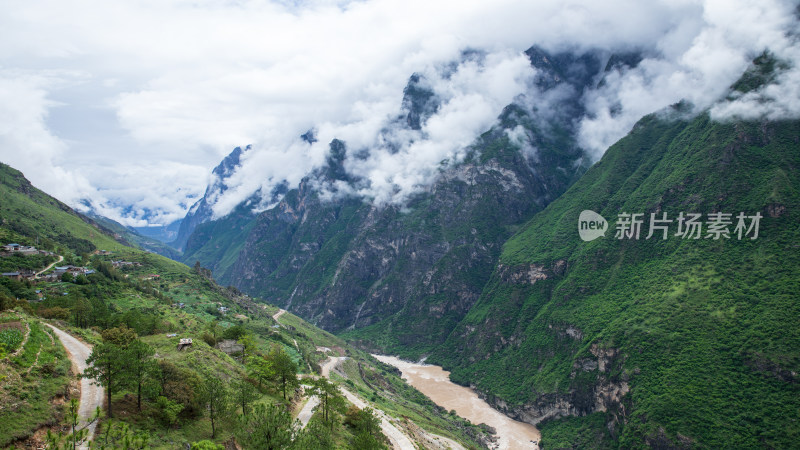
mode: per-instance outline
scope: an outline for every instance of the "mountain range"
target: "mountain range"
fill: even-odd
[[[643,57],[640,53],[550,52],[533,46],[525,53],[538,74],[531,90],[558,98],[558,103],[514,102],[500,111],[495,125],[469,145],[461,162],[442,161],[435,182],[403,204],[378,204],[354,195],[327,195],[360,182],[347,168],[346,159],[362,151],[337,138],[330,142],[326,162],[298,184],[255,195],[221,217],[214,216],[213,203],[223,194],[249,148],[237,148],[213,170],[213,181],[181,223],[173,245],[183,253],[171,257],[210,269],[218,281],[288,310],[362,348],[436,363],[451,371],[451,380],[472,387],[504,413],[541,427],[545,448],[656,448],[790,447],[800,441],[798,372],[800,368],[799,286],[800,120],[717,120],[684,101],[644,117],[596,163],[579,143],[577,125],[587,112],[582,103],[586,90],[602,86],[608,74],[637,66]],[[404,130],[420,130],[441,105],[421,74],[413,74],[403,92],[402,108],[391,126]],[[764,52],[729,91],[732,99],[769,83],[784,65]],[[603,218],[604,236],[587,243],[578,235],[584,210]],[[316,140],[313,129],[302,137],[309,142]]]

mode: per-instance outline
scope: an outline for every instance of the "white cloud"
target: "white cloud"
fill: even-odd
[[[256,0],[153,0],[129,2],[42,0],[19,2],[3,1],[0,25],[0,115],[8,118],[0,127],[0,159],[24,170],[35,184],[71,204],[88,197],[104,213],[133,225],[145,220],[164,222],[182,216],[191,200],[202,194],[211,168],[236,145],[254,144],[239,172],[230,180],[231,187],[214,207],[221,215],[259,189],[267,190],[284,179],[293,184],[324,162],[328,144],[335,136],[347,142],[349,150],[372,149],[367,160],[347,159],[346,168],[364,179],[359,192],[379,201],[401,201],[430,182],[441,159],[458,159],[464,146],[491,124],[503,105],[524,89],[529,70],[519,52],[536,43],[552,50],[569,48],[644,49],[649,56],[638,69],[610,78],[606,86],[585,98],[594,116],[582,124],[582,142],[598,155],[643,115],[686,97],[698,105],[710,105],[764,46],[797,60],[787,30],[793,24],[792,2],[779,0],[577,1],[470,0],[454,1],[393,0],[284,2]],[[420,134],[403,132],[389,137],[401,149],[396,153],[381,151],[380,131],[398,112],[403,87],[412,72],[424,72],[445,103]],[[784,74],[780,84],[714,109],[719,116],[753,114],[758,108],[796,115],[797,76]],[[435,72],[442,63],[455,60],[466,47],[484,50],[487,59],[482,66],[465,64],[449,79]],[[312,127],[316,129],[320,141],[310,147],[296,137]],[[120,204],[131,207],[125,219]],[[620,105],[620,114],[609,112]]]
[[[627,133],[640,117],[682,100],[690,101],[698,111],[712,107],[712,117],[721,120],[735,115],[745,118],[764,116],[775,118],[800,117],[799,77],[793,69],[782,75],[779,82],[733,102],[724,102],[715,106],[756,56],[769,49],[779,57],[791,61],[798,61],[798,46],[795,35],[786,34],[798,26],[793,11],[796,6],[793,2],[777,0],[710,0],[703,3],[702,24],[689,20],[661,39],[656,46],[658,53],[646,59],[635,69],[609,77],[605,87],[592,92],[587,96],[586,103],[593,117],[582,122],[580,133],[581,142],[597,160],[608,147]],[[620,114],[611,114],[616,109]]]

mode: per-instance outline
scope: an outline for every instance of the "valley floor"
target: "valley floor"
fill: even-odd
[[[541,436],[538,430],[532,425],[516,421],[501,413],[493,408],[470,389],[453,383],[449,379],[449,373],[438,366],[408,362],[395,357],[379,355],[373,355],[376,359],[399,369],[408,383],[429,397],[438,405],[448,410],[455,410],[458,414],[474,423],[484,423],[494,428],[497,432],[497,448],[503,450],[518,450],[537,448]]]

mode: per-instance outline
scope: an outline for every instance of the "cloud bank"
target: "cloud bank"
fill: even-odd
[[[282,182],[296,183],[309,172],[324,165],[333,137],[347,142],[346,171],[366,180],[352,192],[380,202],[400,202],[432,181],[442,160],[459,160],[464,147],[490,126],[502,107],[523,92],[535,101],[528,82],[533,73],[521,52],[535,43],[550,51],[597,49],[609,51],[641,50],[646,57],[636,69],[610,75],[604,86],[588,93],[584,99],[590,115],[580,125],[581,144],[596,158],[641,116],[686,98],[698,107],[712,107],[713,117],[797,117],[800,79],[794,66],[779,74],[774,85],[715,105],[752,59],[768,48],[785,61],[798,62],[796,2],[777,0],[590,1],[520,0],[437,2],[415,0],[317,1],[304,2],[193,0],[125,2],[36,0],[28,2],[4,1],[0,29],[0,160],[20,169],[37,185],[73,206],[87,200],[96,211],[127,224],[166,223],[181,217],[207,186],[211,169],[235,146],[253,145],[242,157],[242,166],[227,182],[229,189],[214,203],[214,213],[220,216],[257,192],[269,192]],[[441,104],[421,130],[391,133],[386,128],[400,111],[403,89],[412,73],[422,73]],[[479,49],[481,57],[444,70],[467,49]],[[317,142],[310,145],[298,136],[310,128],[316,130]]]

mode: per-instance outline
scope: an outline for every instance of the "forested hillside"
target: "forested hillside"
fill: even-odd
[[[220,287],[200,265],[192,268],[157,255],[121,245],[93,224],[30,185],[20,173],[5,166],[0,186],[2,197],[0,236],[28,245],[37,244],[63,258],[62,264],[21,280],[7,276],[0,278],[0,361],[5,379],[0,380],[0,446],[48,445],[55,449],[87,438],[83,420],[76,419],[78,394],[76,376],[57,337],[45,324],[52,324],[94,345],[86,374],[105,389],[106,399],[93,440],[97,448],[176,448],[191,444],[201,449],[235,444],[245,448],[384,448],[392,442],[382,429],[387,426],[416,440],[442,435],[476,447],[487,441],[487,431],[447,413],[402,381],[397,372],[333,336],[269,305],[260,304],[235,289]],[[346,400],[342,388],[361,399],[371,407],[357,408]],[[3,261],[33,261],[37,257],[2,254]],[[318,376],[325,364],[331,373],[327,378]],[[379,417],[391,417],[384,425]],[[63,269],[61,276],[48,276]]]
[[[431,359],[453,369],[453,380],[474,385],[502,410],[531,423],[543,421],[544,448],[574,445],[582,447],[792,447],[800,439],[796,415],[800,398],[796,375],[800,367],[798,316],[800,212],[800,121],[714,122],[705,114],[687,118],[680,104],[669,111],[644,118],[577,183],[505,244],[500,261],[478,303]],[[578,237],[579,216],[582,210],[594,210],[609,221],[605,236],[586,243]],[[642,214],[640,232],[624,226],[634,213]],[[689,227],[689,214],[696,214],[700,230]]]

